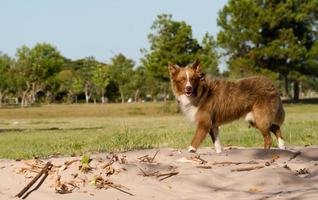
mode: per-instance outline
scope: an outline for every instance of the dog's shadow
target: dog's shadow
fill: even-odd
[[[296,150],[290,150],[272,149],[266,150],[268,149],[232,149],[226,150],[226,152],[229,157],[233,157],[234,160],[237,157],[243,157],[252,159],[269,160],[273,158],[273,156],[279,156],[279,158],[287,161],[291,159],[292,160],[297,158],[297,160],[312,161],[317,161],[318,159],[318,148],[316,147],[311,147],[307,148],[304,148],[298,151]]]

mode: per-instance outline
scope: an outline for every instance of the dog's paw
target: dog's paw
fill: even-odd
[[[279,149],[285,150],[286,149],[284,140],[280,138],[278,138],[278,145]]]
[[[191,146],[188,147],[188,152],[193,153],[195,153],[197,151],[196,148],[195,148]]]
[[[215,149],[216,153],[222,153],[223,149],[222,148],[220,149]]]

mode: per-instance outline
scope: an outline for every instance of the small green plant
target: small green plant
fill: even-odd
[[[80,165],[79,170],[86,173],[92,170],[92,168],[89,164],[91,161],[90,157],[87,155],[83,155],[82,159],[81,160],[81,167]]]

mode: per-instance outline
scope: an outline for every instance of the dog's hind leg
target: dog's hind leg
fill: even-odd
[[[274,133],[277,139],[278,145],[279,148],[282,149],[286,149],[284,140],[283,139],[282,134],[280,128],[280,126],[273,124],[270,129],[272,133],[273,132]]]
[[[264,131],[266,130],[261,130],[261,132],[264,138],[264,149],[270,149],[272,144],[272,139],[269,131],[268,130]]]
[[[223,149],[222,148],[222,147],[219,134],[219,128],[217,127],[213,127],[215,128],[211,128],[209,132],[210,135],[214,144],[216,153],[221,153]]]
[[[256,128],[259,129],[264,139],[264,149],[270,149],[272,144],[272,140],[270,130],[271,122],[270,122],[272,118],[271,114],[267,108],[264,109],[264,107],[259,107],[254,109],[255,125]]]

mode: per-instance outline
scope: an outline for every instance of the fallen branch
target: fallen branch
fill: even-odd
[[[229,165],[233,164],[233,165],[248,164],[259,164],[259,163],[255,161],[241,162],[235,162],[229,161],[226,161],[222,162],[214,162],[213,165],[220,165],[218,164],[225,165]]]
[[[196,166],[196,168],[209,169],[213,168],[210,166],[206,166],[202,165],[204,166]]]
[[[299,151],[295,153],[294,154],[288,161],[290,161],[294,159],[302,153]]]
[[[259,169],[264,168],[264,166],[257,166],[253,167],[249,167],[243,168],[232,169],[231,172],[235,172],[248,171]]]
[[[31,187],[32,187],[37,180],[44,174],[46,175],[45,177],[47,176],[48,172],[52,167],[53,166],[50,161],[48,162],[47,162],[41,171],[26,185],[26,186],[15,196],[21,198],[30,188]]]
[[[161,181],[173,176],[179,174],[179,172],[171,172],[169,173],[161,174],[157,175],[157,179],[159,177],[165,176],[162,178],[158,180]]]
[[[135,195],[131,193],[124,190],[123,190],[117,186],[113,184],[107,184],[108,186],[118,190],[129,195],[133,196]]]
[[[206,164],[207,162],[207,161],[201,158],[200,155],[198,155],[194,158],[197,159],[202,162],[200,163],[202,164]]]
[[[149,173],[147,173],[141,168],[138,169],[144,174],[142,175],[147,177],[150,176],[154,176],[159,172],[157,171],[153,172],[148,174]]]
[[[159,151],[158,149],[152,158],[151,161],[152,162],[153,162]]]
[[[72,164],[78,161],[81,161],[78,159],[73,159],[75,160],[67,161],[65,162],[63,166],[61,166],[61,168],[59,170],[60,172],[65,170]]]
[[[121,185],[114,184],[113,182],[108,179],[104,179],[100,176],[97,176],[93,182],[93,184],[99,189],[103,189],[101,188],[107,189],[109,187],[116,189],[124,193],[128,194],[132,196],[133,196],[135,195],[122,189],[120,188],[122,187],[126,188],[128,190],[130,189]]]

